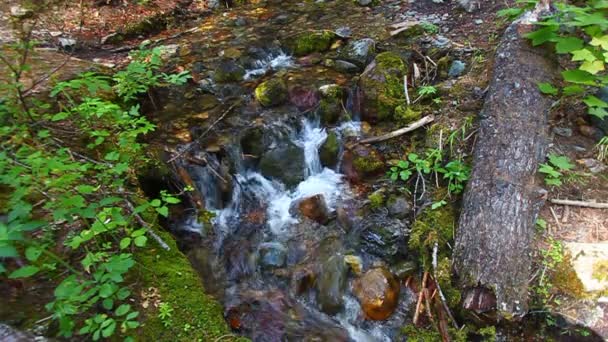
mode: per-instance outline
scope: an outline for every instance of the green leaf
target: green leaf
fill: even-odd
[[[569,170],[573,169],[575,165],[571,164],[569,158],[565,156],[559,156],[554,154],[550,154],[548,157],[550,163],[556,167],[561,170]]]
[[[607,116],[608,116],[608,111],[606,111],[606,109],[598,107],[592,107],[588,109],[588,113],[591,115],[595,116],[602,120]]]
[[[110,336],[114,333],[116,326],[116,322],[112,319],[108,326],[103,329],[102,332],[102,336],[106,338]]]
[[[587,61],[591,62],[597,60],[596,56],[590,51],[587,49],[579,49],[581,50],[572,51],[572,61]]]
[[[602,48],[603,49],[608,51],[608,35],[605,35],[601,37],[593,37],[591,43],[590,41],[590,45],[595,46],[601,46]]]
[[[138,317],[139,313],[138,311],[132,311],[134,312],[130,312],[126,317],[126,320],[131,320],[137,317]]]
[[[35,266],[29,265],[30,266],[25,266],[12,272],[9,276],[10,279],[20,278],[24,278],[29,277],[35,274],[40,270],[39,268]]]
[[[578,85],[570,85],[563,88],[563,95],[568,96],[577,95],[582,93],[586,90],[584,88]]]
[[[86,185],[84,184],[76,187],[77,191],[82,194],[90,194],[95,192],[98,188],[90,185]]]
[[[161,199],[155,199],[150,202],[151,207],[152,206],[154,207],[158,207],[163,203],[159,200]]]
[[[111,151],[105,155],[104,159],[110,161],[115,161],[119,159],[120,157],[120,153],[117,151]]]
[[[583,48],[584,44],[583,40],[575,37],[561,37],[556,39],[557,44],[556,45],[556,52],[560,54],[568,53],[574,51],[579,50]]]
[[[593,75],[597,74],[601,71],[605,70],[604,62],[599,60],[595,60],[597,61],[591,61],[593,62],[587,61],[583,62],[579,68],[581,70],[586,71]]]
[[[34,246],[31,246],[27,248],[25,252],[25,255],[28,260],[32,262],[36,261],[40,256],[42,253],[42,249],[39,248]]]
[[[588,96],[583,100],[586,105],[590,107],[597,107],[604,108],[608,108],[608,103],[596,97],[596,96],[591,95],[589,96]]]
[[[535,31],[530,33],[526,35],[527,38],[532,40],[532,45],[537,46],[544,43],[549,41],[553,41],[557,36],[555,32],[555,28],[552,26],[548,26]]]
[[[124,287],[120,289],[117,294],[118,299],[123,300],[127,298],[130,294],[130,290],[128,288]]]
[[[155,209],[161,215],[165,217],[168,217],[169,213],[168,208],[169,207],[163,206]]]
[[[541,173],[547,174],[550,177],[556,178],[562,176],[562,174],[554,169],[553,167],[547,164],[541,164],[539,170],[537,170]]]
[[[547,185],[556,186],[561,186],[562,184],[561,180],[558,178],[545,178],[545,182]]]
[[[124,249],[130,246],[131,242],[131,238],[127,237],[124,237],[120,242],[120,248],[123,249]]]
[[[130,305],[126,304],[121,304],[115,311],[115,315],[120,316],[122,316],[126,314],[130,311],[131,307]]]
[[[111,310],[113,306],[114,302],[112,299],[108,298],[107,298],[102,301],[102,306],[107,310]]]
[[[8,245],[0,245],[0,258],[8,257],[9,258],[15,258],[19,256],[19,254],[17,250],[14,246]]]
[[[559,90],[549,83],[538,83],[538,87],[540,91],[544,94],[551,95],[557,95]]]
[[[99,289],[99,295],[103,298],[107,298],[111,296],[114,292],[114,288],[111,284],[107,283],[104,283]]]
[[[595,85],[595,77],[590,73],[583,70],[567,70],[562,72],[562,75],[565,80],[572,83],[588,85]]]
[[[147,241],[147,237],[145,236],[139,236],[134,239],[135,246],[136,245],[138,247],[143,247],[145,246]]]

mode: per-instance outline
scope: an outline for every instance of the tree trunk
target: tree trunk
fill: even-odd
[[[552,100],[540,93],[536,83],[553,81],[557,67],[552,55],[541,49],[532,47],[524,35],[534,29],[534,23],[542,10],[548,10],[548,4],[543,2],[533,11],[529,12],[508,27],[497,50],[493,77],[480,118],[480,130],[474,153],[474,166],[464,197],[455,246],[455,269],[463,285],[470,292],[465,295],[465,307],[484,311],[482,302],[494,304],[503,317],[523,315],[527,312],[528,285],[531,268],[531,254],[530,245],[533,237],[535,220],[544,200],[545,191],[536,183],[537,166],[544,160],[547,141],[547,118]],[[492,290],[496,300],[470,300],[470,294],[482,288]]]

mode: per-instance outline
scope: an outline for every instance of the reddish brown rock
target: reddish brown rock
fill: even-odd
[[[383,157],[377,150],[370,146],[362,145],[357,145],[345,151],[342,160],[341,171],[350,181],[355,183],[385,173],[385,162]]]
[[[361,277],[355,280],[353,284],[353,292],[358,299],[365,314],[368,319],[377,320],[385,320],[391,315],[397,306],[400,289],[399,283],[392,274],[384,268],[374,268],[369,270]]]
[[[317,106],[319,102],[319,97],[316,90],[308,88],[302,87],[292,87],[288,93],[290,102],[296,106],[299,110],[303,111],[311,109]]]
[[[323,196],[319,194],[308,198],[304,199],[298,203],[298,208],[301,215],[317,222],[321,224],[325,224],[329,219],[329,210],[326,204],[325,200]]]

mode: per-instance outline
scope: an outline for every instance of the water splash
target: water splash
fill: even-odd
[[[271,70],[278,71],[276,70],[292,68],[294,66],[294,62],[293,57],[286,54],[282,51],[277,52],[279,53],[270,54],[264,58],[257,60],[253,62],[253,69],[247,69],[243,79],[248,80],[264,75],[267,72]]]

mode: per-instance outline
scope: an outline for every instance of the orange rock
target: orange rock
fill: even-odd
[[[400,289],[400,285],[393,275],[389,271],[384,268],[374,268],[369,270],[362,276],[354,281],[353,288],[353,292],[358,299],[365,314],[368,319],[377,320],[385,320],[392,314],[397,306]]]
[[[302,200],[298,205],[298,209],[302,215],[321,224],[327,223],[329,214],[329,210],[325,202],[324,196],[319,194]]]

